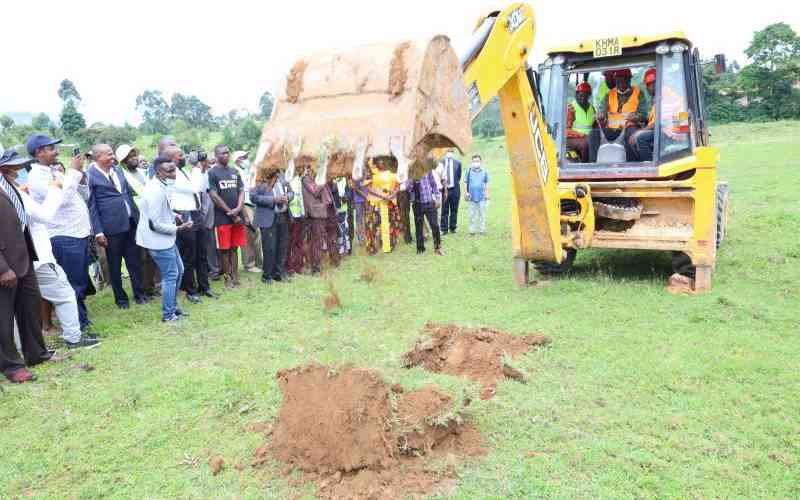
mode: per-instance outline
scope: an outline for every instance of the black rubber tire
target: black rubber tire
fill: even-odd
[[[548,275],[558,275],[566,273],[571,269],[577,253],[577,249],[566,249],[566,255],[560,264],[545,262],[534,263],[534,266],[537,272]]]
[[[716,248],[719,249],[726,236],[727,229],[729,202],[729,186],[726,184],[718,184],[716,190]]]

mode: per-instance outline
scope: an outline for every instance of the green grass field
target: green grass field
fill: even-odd
[[[444,239],[446,257],[416,256],[411,246],[386,256],[349,258],[333,277],[344,307],[333,315],[323,311],[326,282],[308,277],[267,289],[251,274],[243,288],[189,309],[191,320],[179,327],[161,325],[158,304],[117,311],[108,290],[90,302],[90,312],[105,340],[101,348],[81,353],[63,363],[35,369],[40,381],[20,386],[0,383],[0,498],[288,498],[298,494],[313,495],[314,488],[294,489],[271,468],[236,470],[231,467],[214,477],[207,466],[210,456],[223,455],[229,465],[248,462],[264,438],[244,430],[248,424],[275,418],[281,401],[275,371],[311,361],[375,368],[409,389],[434,383],[456,394],[467,381],[400,366],[400,355],[410,348],[426,321],[497,327],[517,334],[538,331],[554,339],[550,347],[520,358],[515,364],[531,375],[530,383],[501,382],[495,399],[472,403],[467,412],[487,438],[488,456],[461,464],[455,498],[800,498],[800,243],[797,187],[800,183],[799,122],[715,127],[712,140],[723,149],[719,177],[732,185],[732,217],[728,239],[720,252],[713,292],[699,296],[673,296],[662,291],[670,271],[669,255],[643,252],[580,251],[574,272],[566,278],[523,289],[512,286],[508,162],[501,140],[478,143],[493,180],[489,236],[471,239],[466,233],[466,209],[461,212],[461,231]],[[368,262],[383,267],[373,284],[358,279]],[[86,372],[74,365],[86,362],[96,369]]]

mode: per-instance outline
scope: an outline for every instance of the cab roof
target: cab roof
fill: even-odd
[[[676,31],[664,34],[645,36],[633,35],[621,36],[620,38],[623,49],[635,48],[670,40],[678,39],[683,41],[692,46],[684,31]],[[551,48],[548,52],[548,56],[564,53],[593,53],[594,39],[587,39],[575,45],[566,45]]]

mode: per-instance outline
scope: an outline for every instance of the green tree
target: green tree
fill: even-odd
[[[54,127],[51,119],[47,114],[42,112],[34,116],[31,124],[34,129],[41,130],[49,130]]]
[[[247,118],[242,120],[237,124],[224,127],[223,132],[223,143],[233,150],[253,150],[259,145],[260,141],[261,131],[258,123],[251,119]]]
[[[272,114],[274,108],[275,98],[269,91],[265,91],[262,95],[259,100],[260,117],[265,120],[269,120]]]
[[[75,102],[79,102],[82,100],[80,95],[77,89],[72,81],[68,79],[65,79],[61,81],[58,92],[59,97],[65,104],[70,101]]]
[[[143,121],[140,128],[146,133],[153,134],[168,134],[171,115],[170,107],[159,90],[146,90],[136,98],[136,109],[141,114]]]
[[[121,144],[132,144],[138,137],[137,129],[127,124],[122,127],[100,123],[96,123],[89,127],[80,129],[74,135],[82,147],[87,150],[93,145],[103,143],[108,144],[115,148]]]
[[[81,129],[86,128],[86,122],[84,117],[77,109],[75,105],[72,101],[67,101],[65,104],[60,116],[61,127],[67,136],[73,136]]]
[[[215,126],[215,120],[211,113],[211,108],[197,97],[192,95],[187,96],[177,93],[171,97],[170,118],[174,120],[182,120],[194,127],[202,127],[209,128]]]
[[[800,92],[794,86],[800,79],[800,38],[787,23],[775,23],[755,33],[752,41],[745,53],[754,61],[739,73],[739,84],[746,95],[754,113],[775,120],[800,117]]]
[[[0,126],[3,130],[7,130],[12,128],[13,126],[14,128],[15,123],[13,119],[7,115],[3,115],[1,116],[0,117]]]

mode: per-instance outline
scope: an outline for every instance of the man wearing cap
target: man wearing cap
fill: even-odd
[[[15,178],[17,171],[29,164],[32,160],[21,158],[14,151],[3,151],[0,155],[0,195],[0,370],[11,382],[20,383],[35,380],[35,376],[26,369],[25,365],[34,365],[50,359],[54,354],[47,349],[42,335],[40,309],[41,298],[33,264],[37,257],[23,200],[18,189],[6,180],[6,175]],[[16,319],[24,360],[17,350],[14,340],[14,323]]]
[[[628,142],[632,129],[637,128],[646,120],[648,107],[646,99],[641,94],[640,87],[631,85],[632,73],[629,68],[616,70],[614,74],[615,88],[611,89],[601,103],[597,113],[597,121],[603,128],[603,132],[608,141],[615,141],[621,134],[625,134],[625,145],[628,159],[633,160],[635,156]],[[601,131],[597,128],[592,130],[590,135],[589,162],[597,162],[597,152],[601,143],[600,135]]]
[[[244,266],[246,272],[262,273],[263,262],[262,245],[259,235],[252,223],[254,219],[255,209],[255,205],[251,200],[251,195],[250,190],[256,187],[255,178],[255,172],[252,171],[250,163],[248,159],[249,154],[244,151],[235,151],[232,156],[232,160],[244,183],[245,189],[244,208],[242,212],[245,224],[248,228],[247,235],[247,244],[243,247],[242,258]]]
[[[78,172],[64,183],[64,196],[57,210],[58,215],[47,226],[55,259],[64,271],[76,295],[81,326],[81,330],[85,332],[90,325],[85,299],[89,283],[89,271],[90,259],[88,239],[92,231],[91,222],[87,202],[89,198],[89,188],[83,168],[83,159],[81,154],[71,159],[70,168]],[[43,134],[34,134],[27,139],[26,148],[35,161],[28,176],[28,185],[31,196],[36,202],[43,203],[48,193],[52,179],[61,175],[53,170],[57,164],[59,140],[55,140]]]
[[[588,158],[588,137],[595,123],[595,109],[590,100],[592,93],[592,88],[590,84],[584,81],[577,85],[576,90],[576,97],[568,104],[567,113],[567,148],[576,152],[581,162],[586,162]]]
[[[134,197],[134,201],[138,202],[144,191],[148,178],[147,168],[143,168],[142,164],[142,160],[136,149],[127,144],[123,144],[117,147],[115,154],[127,182],[132,191]],[[160,279],[158,268],[147,250],[142,247],[141,252],[143,289],[146,297],[151,298],[159,295],[158,286]]]
[[[112,165],[114,156],[110,146],[106,144],[96,144],[92,149],[95,162],[87,173],[90,189],[89,210],[97,244],[106,249],[112,288],[117,306],[122,309],[129,309],[129,298],[122,285],[121,266],[123,258],[129,275],[135,302],[140,305],[146,303],[148,299],[144,292],[142,274],[141,251],[136,244],[136,230],[139,218],[139,210],[133,199],[133,192],[121,169]]]

